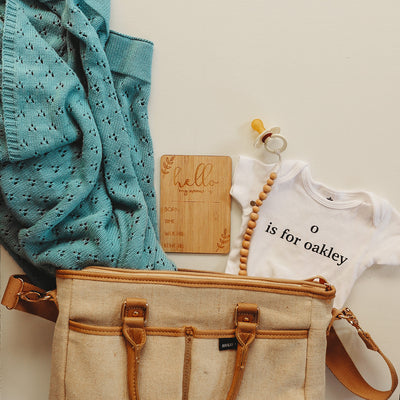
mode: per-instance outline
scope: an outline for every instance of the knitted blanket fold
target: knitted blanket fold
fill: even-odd
[[[89,265],[98,265],[140,269],[175,269],[173,263],[167,258],[158,241],[156,202],[153,180],[154,167],[152,143],[148,126],[147,106],[150,92],[152,43],[109,31],[109,0],[7,0],[0,2],[2,79],[0,110],[0,241],[35,283],[47,287],[53,287],[56,268],[80,269]]]

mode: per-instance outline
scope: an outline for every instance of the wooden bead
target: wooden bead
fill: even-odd
[[[261,200],[265,200],[267,198],[267,194],[263,192],[260,192],[259,195],[259,199]]]
[[[248,223],[248,227],[252,229],[254,229],[256,226],[256,222],[254,220],[250,220]]]
[[[241,249],[240,251],[240,255],[243,256],[247,257],[249,253],[250,252],[246,249]]]
[[[248,249],[250,246],[250,241],[244,240],[242,243],[242,247],[246,249]]]
[[[259,217],[257,213],[252,213],[250,214],[250,218],[252,221],[256,221]]]
[[[272,189],[271,186],[270,186],[267,184],[263,186],[263,189],[264,193],[269,193],[271,190]]]
[[[264,200],[268,197],[268,193],[272,190],[272,185],[274,184],[274,180],[277,178],[277,174],[273,172],[270,174],[270,178],[266,181],[268,182],[263,186],[263,191],[259,193],[259,198],[255,201],[251,201],[250,203],[253,212],[250,215],[250,219],[248,222],[246,232],[244,235],[244,239],[242,243],[242,249],[240,249],[240,254],[239,275],[243,276],[247,275],[247,258],[249,253],[250,241],[253,231],[256,226],[256,222],[259,217],[260,206],[262,205]]]

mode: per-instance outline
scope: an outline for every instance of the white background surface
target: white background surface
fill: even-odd
[[[308,161],[314,178],[335,189],[372,191],[388,200],[400,210],[400,158],[400,3],[396,0],[381,2],[369,0],[302,1],[294,0],[263,0],[143,1],[112,0],[112,29],[131,35],[146,38],[154,42],[153,77],[149,113],[156,160],[156,189],[159,184],[159,159],[162,154],[203,154],[230,155],[235,163],[238,155],[243,154],[261,159],[264,153],[255,151],[250,123],[253,118],[262,118],[267,127],[278,125],[290,143],[283,157]],[[1,309],[1,400],[42,400],[47,399],[53,324],[36,317]],[[367,271],[357,283],[347,302],[363,325],[400,371],[399,329],[400,325],[400,267],[375,267]],[[356,335],[345,332],[344,337],[361,370],[371,383],[384,390],[389,386],[388,374],[383,363],[375,354],[368,354]],[[227,256],[185,255],[171,255],[178,266],[223,271]],[[327,400],[356,399],[327,372]],[[10,274],[20,272],[6,252],[1,252],[1,283],[2,291]],[[240,223],[239,208],[232,203],[232,236],[236,236]],[[392,399],[399,399],[398,388]]]

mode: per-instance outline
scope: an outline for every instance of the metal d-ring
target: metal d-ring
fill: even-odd
[[[34,303],[36,302],[45,301],[51,298],[51,297],[47,292],[45,293],[41,293],[37,291],[33,290],[26,292],[21,292],[17,294],[20,299],[25,301],[28,302]],[[35,297],[30,297],[33,295]]]

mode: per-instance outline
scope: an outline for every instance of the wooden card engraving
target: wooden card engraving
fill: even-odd
[[[232,170],[232,162],[229,156],[167,155],[161,156],[160,193],[160,237],[162,246],[166,252],[228,254],[230,247],[230,225],[231,203],[230,193]]]

